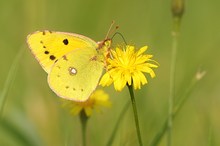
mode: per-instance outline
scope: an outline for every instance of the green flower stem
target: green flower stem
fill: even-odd
[[[128,87],[131,99],[133,109],[135,121],[137,134],[139,143],[140,146],[143,146],[141,136],[139,125],[138,115],[136,105],[134,94],[133,90],[133,86],[131,85],[130,87],[128,84]]]
[[[172,49],[171,60],[170,77],[170,87],[168,103],[169,104],[168,115],[167,132],[168,130],[167,145],[170,146],[172,145],[172,136],[173,118],[173,105],[175,90],[175,79],[176,61],[176,57],[178,45],[178,39],[180,23],[180,19],[179,18],[175,18],[177,19],[174,19],[172,35],[173,40],[172,43]]]
[[[171,6],[171,10],[173,17],[173,22],[172,39],[173,37],[172,46],[171,64],[170,71],[170,93],[168,101],[169,106],[168,113],[167,131],[168,133],[167,142],[167,146],[171,146],[172,144],[172,136],[173,118],[173,105],[175,93],[175,79],[176,61],[176,57],[178,45],[178,40],[180,25],[181,19],[184,12],[184,0],[172,0]]]
[[[86,131],[88,118],[84,110],[83,109],[80,113],[80,118],[82,130],[82,138],[83,146],[86,146]]]

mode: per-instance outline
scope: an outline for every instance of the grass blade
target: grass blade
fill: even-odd
[[[22,47],[17,54],[11,66],[7,77],[2,91],[0,95],[0,118],[2,118],[2,114],[3,114],[4,107],[6,100],[7,94],[10,89],[10,88],[13,84],[17,71],[18,66],[22,55],[24,50],[23,47]]]

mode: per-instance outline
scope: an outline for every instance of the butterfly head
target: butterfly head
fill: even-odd
[[[112,43],[112,39],[105,39],[105,40],[98,42],[97,41],[98,46],[97,50],[106,50],[103,48],[110,48]]]

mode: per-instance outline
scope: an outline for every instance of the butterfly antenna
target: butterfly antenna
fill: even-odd
[[[123,40],[126,45],[127,45],[127,43],[123,35],[119,32],[115,32],[111,39],[112,39],[117,35],[119,35]]]
[[[120,27],[118,26],[116,26],[115,29],[112,29],[113,25],[114,27],[115,21],[113,20],[106,35],[105,38],[105,40],[109,38],[107,37],[114,32]]]

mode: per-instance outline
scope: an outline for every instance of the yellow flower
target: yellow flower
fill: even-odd
[[[156,68],[159,66],[151,63],[149,62],[153,62],[155,63],[157,61],[152,60],[153,55],[143,54],[147,49],[149,47],[145,46],[136,51],[134,46],[127,45],[123,48],[116,47],[115,51],[111,49],[111,55],[112,56],[107,59],[107,65],[106,69],[107,71],[103,76],[100,81],[100,85],[104,86],[108,86],[112,84],[113,82],[115,90],[120,91],[123,89],[126,84],[131,85],[133,84],[134,89],[140,89],[142,85],[146,84],[147,80],[144,74],[145,73],[149,73],[152,78],[156,76],[152,68]]]
[[[71,113],[74,115],[76,115],[80,113],[80,112],[84,110],[85,114],[89,117],[92,113],[94,109],[95,110],[99,112],[101,111],[100,107],[109,107],[111,106],[111,102],[109,101],[109,97],[107,93],[106,93],[102,90],[97,90],[93,92],[87,101],[83,102],[78,102],[69,100],[65,100],[64,102],[64,106],[69,108]]]

